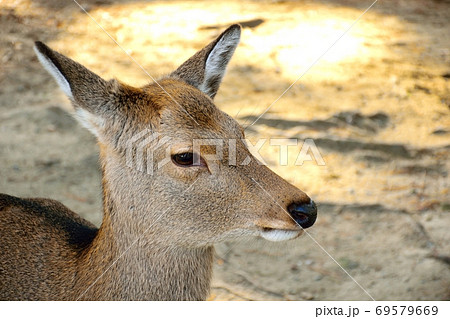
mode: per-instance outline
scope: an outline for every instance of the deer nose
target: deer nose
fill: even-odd
[[[317,206],[311,199],[310,202],[305,204],[306,203],[293,203],[288,206],[288,211],[297,224],[303,228],[308,228],[312,226],[315,222],[317,217]]]

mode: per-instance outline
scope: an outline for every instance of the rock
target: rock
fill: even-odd
[[[343,257],[339,259],[338,260],[339,263],[344,269],[349,270],[355,269],[359,267],[359,263],[347,257]]]
[[[443,128],[439,128],[435,130],[431,133],[434,135],[444,135],[450,133],[450,131]]]
[[[242,28],[250,28],[252,29],[257,27],[263,23],[265,22],[265,20],[260,18],[248,20],[245,21],[231,22],[227,24],[213,25],[205,26],[198,28],[201,30],[210,30],[223,29],[233,24],[240,24]]]

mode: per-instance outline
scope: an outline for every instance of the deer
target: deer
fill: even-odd
[[[256,159],[244,142],[245,132],[239,123],[216,106],[213,101],[231,58],[240,40],[241,27],[233,24],[210,43],[187,60],[173,72],[139,88],[130,86],[115,79],[105,80],[82,65],[53,50],[41,42],[35,42],[34,50],[39,60],[72,103],[76,118],[96,136],[100,152],[103,198],[103,220],[98,228],[57,201],[45,198],[21,198],[0,193],[0,300],[205,300],[209,297],[214,257],[214,244],[255,235],[274,242],[297,238],[316,222],[317,206],[305,193],[276,174]],[[164,137],[166,148],[156,149],[146,164],[151,166],[166,157],[168,162],[150,173],[127,164],[126,158],[130,140],[144,130],[157,134],[155,140],[144,147],[144,153]],[[235,140],[235,149],[226,144],[222,148],[222,157],[212,156],[217,150],[217,145],[203,145],[195,151],[192,142],[196,139]],[[134,160],[140,155],[133,151],[130,158]],[[228,161],[232,152],[237,159],[233,162]],[[247,157],[250,163],[241,165]]]

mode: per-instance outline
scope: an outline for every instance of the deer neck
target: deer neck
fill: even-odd
[[[213,247],[202,247],[198,248],[174,246],[170,241],[161,239],[152,227],[152,220],[145,220],[146,225],[136,217],[143,212],[135,212],[131,207],[125,208],[121,204],[121,199],[116,197],[103,169],[103,200],[104,212],[103,221],[97,236],[85,253],[80,266],[82,276],[80,292],[90,287],[81,299],[135,300],[205,300],[209,294],[214,250]]]

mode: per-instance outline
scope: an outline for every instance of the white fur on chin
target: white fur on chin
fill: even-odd
[[[276,242],[289,240],[297,237],[301,234],[302,230],[282,230],[273,229],[269,230],[263,230],[260,232],[260,236],[265,239],[267,240]]]

